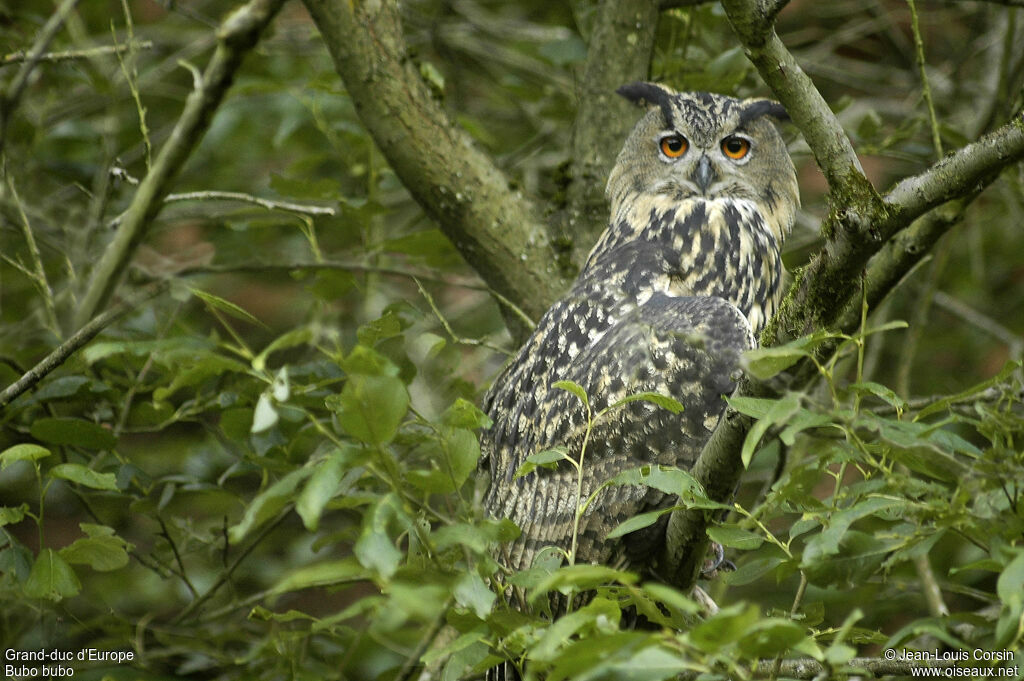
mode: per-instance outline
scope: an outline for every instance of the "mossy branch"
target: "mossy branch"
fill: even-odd
[[[343,0],[304,0],[362,121],[406,188],[490,287],[514,302],[536,320],[565,288],[566,282],[555,271],[547,229],[537,207],[509,187],[508,179],[476,145],[467,133],[451,121],[420,76],[406,46],[398,9],[394,1],[354,3]]]
[[[256,44],[261,34],[283,4],[285,0],[252,0],[228,15],[218,30],[218,44],[211,60],[189,97],[177,123],[146,176],[140,183],[111,243],[93,272],[86,291],[75,315],[75,326],[82,326],[104,308],[127,269],[127,265],[161,207],[174,179],[207,129],[214,113],[222,101],[244,57]]]
[[[861,277],[863,273],[869,305],[877,305],[924,256],[942,234],[959,221],[967,205],[1009,165],[1024,159],[1024,113],[996,131],[957,151],[917,175],[899,182],[883,197],[876,193],[861,171],[848,138],[814,86],[776,36],[765,3],[754,0],[723,0],[726,10],[752,61],[802,130],[830,184],[832,209],[823,226],[827,244],[797,276],[780,309],[761,335],[761,345],[774,345],[818,329],[835,328],[850,332],[860,323]],[[725,502],[731,495],[743,467],[738,453],[752,421],[728,408],[695,465],[692,473],[706,487],[710,498]],[[678,511],[671,514],[661,572],[683,589],[694,585],[707,542],[708,514],[702,511]],[[769,387],[746,377],[737,388],[736,395],[762,397],[770,395]],[[793,368],[797,388],[816,374],[803,362]]]

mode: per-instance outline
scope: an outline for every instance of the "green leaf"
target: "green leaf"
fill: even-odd
[[[41,446],[34,444],[21,444],[12,446],[0,453],[0,471],[4,470],[10,465],[17,461],[38,461],[48,456],[52,453],[47,449]]]
[[[759,380],[766,380],[787,369],[801,359],[812,355],[814,350],[827,340],[840,337],[842,335],[824,331],[820,331],[797,339],[780,346],[752,349],[744,352],[742,362],[747,372]],[[734,406],[739,411],[743,411],[738,407]],[[741,398],[745,399],[759,399],[757,398]]]
[[[205,381],[214,377],[219,377],[227,373],[239,373],[244,374],[249,372],[249,367],[240,361],[212,352],[203,350],[191,354],[186,365],[175,367],[172,380],[169,385],[156,388],[153,393],[153,399],[157,402],[165,401],[181,388],[191,388],[199,385]]]
[[[278,337],[269,344],[253,359],[252,364],[253,368],[257,371],[261,371],[265,368],[267,358],[274,352],[308,344],[313,339],[313,330],[308,326],[301,326]]]
[[[442,423],[452,427],[473,430],[480,428],[489,428],[492,424],[491,419],[473,403],[462,398],[457,398],[455,402],[444,411],[441,416]]]
[[[322,562],[304,566],[291,572],[271,587],[270,592],[276,595],[314,587],[324,587],[366,580],[369,576],[365,569],[359,564],[355,558],[351,556],[343,559]]]
[[[909,328],[909,324],[903,320],[892,320],[878,326],[869,328],[863,334],[864,337],[886,331],[893,330],[900,330]]]
[[[701,606],[691,598],[677,589],[668,585],[656,582],[647,582],[642,587],[654,600],[663,605],[678,611],[684,614],[695,614],[701,611]]]
[[[657,393],[651,392],[640,392],[626,397],[609,406],[605,411],[611,411],[621,406],[632,402],[641,401],[652,403],[673,413],[680,413],[684,410],[684,406],[679,402],[671,397]]]
[[[294,491],[299,484],[313,473],[314,468],[306,466],[292,471],[259,493],[247,506],[240,522],[228,529],[228,536],[231,544],[236,545],[242,541],[248,533],[276,515],[294,497]]]
[[[27,503],[23,503],[17,507],[0,507],[0,527],[21,522],[29,511],[29,507]]]
[[[880,567],[887,554],[895,545],[897,541],[887,541],[866,533],[853,530],[848,530],[840,541],[838,554],[827,554],[824,549],[828,548],[830,542],[820,540],[818,535],[811,538],[805,546],[801,562],[801,566],[810,581],[816,585],[829,586],[833,585],[844,586],[860,583]]]
[[[368,531],[359,538],[353,547],[356,556],[362,565],[377,572],[386,579],[394,575],[403,554],[394,545],[391,539],[383,531]]]
[[[517,479],[526,475],[534,471],[537,467],[554,468],[558,461],[565,460],[571,460],[565,447],[554,447],[556,448],[539,451],[527,456],[523,464],[515,472],[513,479]]]
[[[625,584],[631,584],[637,582],[637,576],[633,573],[600,565],[579,564],[558,568],[539,583],[529,596],[530,603],[535,604],[549,592],[555,590],[565,594],[591,589],[603,584],[614,582]]]
[[[720,526],[708,528],[707,533],[712,540],[727,547],[743,550],[752,550],[758,548],[765,540],[763,536],[734,526]]]
[[[25,595],[31,598],[38,598],[56,601],[77,595],[81,589],[81,584],[71,566],[54,550],[48,548],[42,550],[35,560],[28,578],[24,585]]]
[[[485,619],[490,612],[496,597],[494,592],[492,592],[476,572],[470,572],[462,575],[456,583],[452,593],[458,604],[473,611],[478,618]]]
[[[770,379],[791,366],[804,357],[811,356],[810,352],[802,348],[789,345],[752,349],[742,353],[746,371],[754,377],[760,380]]]
[[[117,491],[116,475],[112,473],[100,473],[78,463],[66,463],[55,466],[46,472],[49,477],[63,479],[74,482],[93,489]]]
[[[908,406],[905,400],[904,400],[891,389],[883,385],[869,381],[865,381],[851,384],[848,388],[860,394],[874,396],[900,411],[905,410]]]
[[[335,494],[345,472],[346,466],[352,457],[352,450],[335,450],[316,466],[314,470],[296,502],[296,511],[301,518],[307,530],[314,533],[318,528],[319,520],[326,505]]]
[[[356,374],[351,376],[340,394],[326,398],[326,405],[336,413],[339,424],[350,435],[366,443],[379,446],[390,441],[395,435],[408,410],[409,396],[405,385],[398,377]]]
[[[117,439],[111,430],[90,421],[72,417],[50,417],[38,419],[32,423],[30,430],[33,437],[41,441],[55,445],[75,446],[90,449],[111,449],[117,444]]]
[[[353,548],[354,554],[362,565],[380,574],[383,578],[388,579],[395,574],[403,554],[397,549],[388,533],[388,521],[394,514],[394,498],[390,495],[380,499],[364,517],[362,533]]]
[[[379,376],[399,376],[399,368],[389,359],[375,350],[364,345],[355,345],[349,355],[340,362],[341,367],[347,374],[359,374]]]
[[[779,434],[779,438],[785,445],[790,446],[794,444],[796,435],[805,430],[813,428],[819,428],[829,426],[839,427],[834,423],[832,415],[815,413],[805,408],[800,408],[792,417],[788,419],[787,424]]]
[[[741,413],[756,419],[764,418],[775,404],[778,400],[765,398],[757,398],[742,396],[726,397],[729,406]]]
[[[125,567],[129,561],[128,551],[133,546],[114,534],[114,530],[106,526],[83,523],[79,526],[89,535],[84,538],[80,538],[60,550],[60,556],[71,564],[86,564],[98,571],[111,571]]]
[[[740,586],[754,582],[773,570],[786,561],[786,558],[779,556],[773,556],[746,561],[734,571],[724,573],[723,578],[726,583],[730,585]]]
[[[615,476],[609,483],[619,485],[644,485],[675,496],[679,497],[682,506],[688,508],[713,509],[727,509],[732,507],[709,500],[700,483],[687,472],[674,467],[655,465],[647,465],[624,471]]]
[[[904,500],[882,497],[870,497],[857,503],[851,507],[833,512],[826,522],[828,527],[810,541],[815,543],[816,551],[823,556],[832,555],[838,552],[841,540],[852,524],[859,519],[896,507],[904,508],[906,504]]]
[[[742,464],[747,468],[761,439],[768,429],[774,425],[783,425],[800,410],[800,399],[799,394],[791,392],[774,402],[762,418],[761,418],[752,426],[745,439],[741,454]],[[729,400],[731,406],[734,400]]]
[[[656,523],[661,516],[676,509],[682,507],[670,507],[643,513],[632,517],[621,523],[606,535],[606,539],[611,539],[620,537],[624,535],[650,526]]]
[[[750,658],[755,659],[765,657],[773,657],[787,652],[808,638],[807,630],[802,626],[790,620],[773,618],[757,621],[738,643],[738,648]]]
[[[983,570],[997,573],[1001,572],[1003,568],[1003,564],[996,560],[991,558],[986,558],[958,567],[951,567],[949,571],[950,575],[963,571],[972,570]]]
[[[1017,555],[1006,567],[1000,575],[997,581],[997,593],[1000,599],[1005,605],[1014,606],[1019,610],[1024,603],[1024,551],[1018,548]]]
[[[279,419],[279,414],[270,397],[267,393],[262,393],[258,399],[256,406],[253,412],[253,418],[250,432],[256,434],[264,432],[275,426]]]
[[[573,381],[565,380],[553,382],[552,387],[558,389],[564,390],[571,393],[576,396],[585,407],[589,408],[589,401],[586,392],[583,387]]]
[[[199,298],[211,308],[225,313],[240,320],[245,321],[266,328],[264,324],[251,314],[236,304],[215,295],[192,287],[187,287],[190,293]]]
[[[731,606],[724,608],[691,630],[687,635],[691,643],[707,653],[715,653],[745,636],[760,618],[758,606],[752,603],[737,603]]]
[[[528,658],[533,661],[552,662],[559,658],[562,650],[569,642],[571,637],[585,627],[593,627],[601,619],[609,625],[617,628],[621,615],[621,611],[617,604],[603,598],[595,598],[585,606],[576,611],[564,615],[555,620],[543,634],[538,642],[528,652]]]
[[[447,429],[442,440],[445,452],[448,458],[451,469],[451,473],[456,487],[461,487],[476,469],[480,456],[479,441],[475,434],[468,430],[458,428],[454,429]]]

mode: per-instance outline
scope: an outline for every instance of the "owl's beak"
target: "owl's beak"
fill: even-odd
[[[712,167],[710,160],[707,155],[702,155],[694,171],[691,176],[691,180],[699,187],[702,193],[706,194],[710,186],[717,178],[717,174]]]

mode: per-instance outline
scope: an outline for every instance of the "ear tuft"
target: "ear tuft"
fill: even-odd
[[[789,121],[790,118],[783,105],[776,101],[765,99],[755,99],[753,100],[746,100],[743,104],[743,108],[740,114],[740,124],[743,125],[762,116],[770,116],[780,121]]]
[[[640,81],[621,86],[615,92],[635,104],[641,104],[649,106],[659,106],[669,127],[673,126],[672,109],[672,100],[676,93],[665,86],[656,83]]]

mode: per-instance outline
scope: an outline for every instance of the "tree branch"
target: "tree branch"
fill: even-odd
[[[861,194],[864,199],[870,198],[873,193],[850,141],[838,120],[813,83],[775,33],[773,21],[782,4],[768,0],[723,0],[722,4],[733,28],[743,45],[746,54],[803,134],[827,180],[833,193],[840,189],[843,193]]]
[[[75,326],[82,326],[105,306],[122,277],[127,265],[161,207],[172,182],[208,127],[214,113],[222,101],[244,56],[254,47],[260,35],[283,4],[284,0],[252,0],[247,4],[234,11],[222,23],[218,31],[218,45],[206,70],[187,99],[184,109],[169,138],[160,151],[150,171],[139,185],[114,237],[94,271],[75,317]]]
[[[104,329],[125,314],[144,302],[162,293],[168,287],[165,282],[152,287],[141,295],[129,301],[122,302],[87,323],[16,381],[0,392],[0,408],[4,407],[20,395],[33,387],[54,370],[60,366],[78,350],[82,348]]]
[[[12,115],[16,108],[32,72],[41,59],[47,48],[68,17],[80,0],[64,0],[46,22],[6,92],[0,93],[0,154],[2,154],[6,140],[6,132]]]
[[[539,318],[567,284],[553,269],[553,256],[546,228],[535,205],[509,188],[508,179],[474,143],[467,133],[453,123],[432,96],[408,55],[395,1],[353,3],[346,0],[304,0],[364,124],[407,189],[491,288],[520,305],[532,318]]]
[[[153,42],[146,40],[122,45],[100,46],[91,48],[68,50],[40,54],[36,62],[57,62],[80,59],[87,59],[105,55],[117,54],[136,49],[153,49]],[[16,63],[20,63],[30,60],[33,56],[27,51],[17,51],[0,57],[0,68]]]
[[[894,186],[884,197],[885,206],[890,211],[890,218],[883,223],[883,228],[889,228],[881,234],[884,238],[932,208],[947,201],[975,193],[977,185],[988,185],[1003,168],[1024,158],[1024,112],[1020,112],[1005,125],[947,156],[921,174],[903,180]]]
[[[568,235],[573,241],[573,261],[580,267],[591,247],[608,223],[608,208],[604,190],[609,172],[636,116],[633,105],[614,93],[622,85],[647,78],[651,60],[660,8],[657,0],[605,0],[600,7],[595,28],[590,38],[584,75],[580,83],[577,114],[575,119],[571,148],[572,176],[567,195],[568,202],[564,226]]]
[[[334,216],[338,213],[335,208],[327,206],[320,206],[283,201],[272,200],[245,193],[225,191],[208,190],[173,194],[168,194],[164,199],[165,203],[184,201],[235,201],[254,204],[269,210],[278,210],[286,212],[310,215]]]
[[[860,323],[860,275],[865,272],[869,305],[877,305],[920,260],[940,236],[960,220],[964,207],[1008,165],[1024,158],[1024,114],[996,131],[952,154],[920,174],[897,184],[883,199],[873,189],[862,173],[849,140],[814,86],[775,35],[766,7],[775,3],[746,0],[722,0],[729,18],[756,66],[800,127],[829,181],[832,209],[822,228],[827,244],[797,276],[781,306],[760,337],[762,346],[778,344],[818,329],[836,327],[850,332]],[[692,473],[708,490],[709,497],[720,502],[730,498],[743,467],[738,453],[752,421],[728,408],[695,465]],[[668,578],[685,590],[694,584],[707,540],[708,513],[700,511],[675,511],[669,519],[664,558]],[[737,387],[736,395],[762,397],[770,395],[768,387],[746,376]],[[816,374],[805,359],[791,370],[797,388]],[[924,213],[955,198],[934,215]],[[832,348],[826,343],[818,352],[829,353]]]
[[[952,661],[944,661],[929,662],[898,659],[872,658],[863,657],[850,659],[844,667],[852,669],[861,669],[876,677],[889,676],[912,676],[912,670],[921,669],[944,669],[954,666]],[[784,659],[778,670],[778,676],[799,679],[815,679],[828,674],[832,671],[813,659]],[[758,663],[757,676],[769,676],[775,661],[766,660]]]

